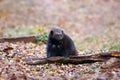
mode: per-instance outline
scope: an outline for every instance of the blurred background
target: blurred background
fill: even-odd
[[[0,0],[0,37],[14,37],[34,35],[45,32],[49,33],[50,28],[54,28],[58,27],[64,30],[73,40],[78,50],[120,50],[120,0]]]

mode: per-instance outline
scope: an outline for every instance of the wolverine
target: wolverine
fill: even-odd
[[[61,56],[64,57],[72,56],[77,55],[77,53],[73,40],[66,34],[65,34],[63,30],[56,28],[54,29],[52,29],[49,33],[47,45],[47,57]]]

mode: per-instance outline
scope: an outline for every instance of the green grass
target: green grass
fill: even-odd
[[[3,37],[13,37],[26,36],[30,35],[41,34],[45,32],[45,28],[40,26],[9,26],[5,28],[4,31]]]

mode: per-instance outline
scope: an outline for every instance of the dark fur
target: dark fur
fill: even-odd
[[[62,31],[63,30],[58,29],[54,29],[50,31],[48,39],[47,48],[47,57],[59,56],[63,56],[66,57],[72,55],[77,55],[77,52],[74,44],[71,38]]]

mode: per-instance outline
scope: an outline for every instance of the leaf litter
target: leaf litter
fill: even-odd
[[[22,42],[12,43],[4,42],[6,43],[0,43],[0,79],[6,80],[10,79],[8,80],[109,80],[113,79],[115,80],[119,80],[120,76],[120,66],[117,65],[120,63],[120,61],[115,58],[112,58],[106,62],[98,62],[91,64],[77,64],[79,65],[71,64],[62,64],[56,63],[40,65],[27,65],[23,60],[23,59],[32,58],[45,58],[46,56],[46,46],[45,44],[41,45],[38,45],[34,43],[26,43]],[[11,53],[12,54],[15,53],[15,55],[11,57]],[[83,52],[84,54],[86,53],[84,52]],[[8,53],[7,54],[7,55],[4,54]]]

